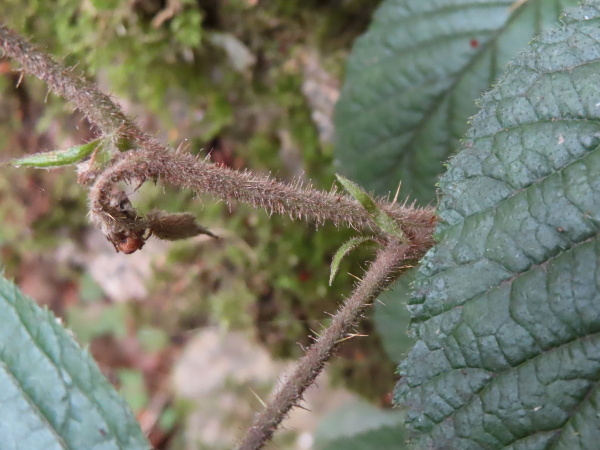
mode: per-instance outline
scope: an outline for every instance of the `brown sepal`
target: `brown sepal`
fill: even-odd
[[[149,213],[146,217],[147,224],[149,229],[153,235],[160,239],[167,240],[177,240],[189,238],[201,234],[207,235],[215,238],[219,238],[207,229],[196,222],[195,216],[189,213],[167,213],[163,211],[154,211]]]

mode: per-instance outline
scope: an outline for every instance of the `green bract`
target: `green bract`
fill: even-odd
[[[411,441],[411,448],[462,449],[597,449],[600,437],[600,242],[598,234],[600,214],[600,2],[594,1],[567,17],[562,28],[545,34],[510,64],[506,76],[481,101],[481,112],[475,117],[461,152],[451,161],[441,183],[439,243],[425,256],[417,277],[411,307],[413,315],[412,331],[418,340],[399,370],[403,376],[397,388],[397,401],[412,408],[407,422],[419,432]]]
[[[386,212],[379,208],[379,207],[373,198],[359,186],[355,183],[338,174],[335,174],[338,180],[352,197],[354,197],[368,213],[379,228],[385,233],[396,238],[400,242],[405,242],[406,238],[401,228]]]
[[[45,168],[58,167],[77,163],[86,157],[90,155],[101,146],[102,139],[98,139],[88,143],[62,150],[38,153],[18,159],[13,160],[9,163],[16,167],[26,167]]]
[[[340,247],[335,253],[331,263],[330,272],[329,285],[331,285],[339,269],[340,264],[344,257],[353,250],[362,244],[373,240],[371,239],[373,238],[362,236],[352,238],[340,246]]]
[[[101,373],[88,353],[83,351],[49,311],[41,309],[30,299],[26,297],[11,283],[0,276],[0,387],[0,432],[2,449],[103,449],[149,449],[150,447],[130,410]]]
[[[554,25],[562,8],[579,3],[574,0],[531,0],[524,2],[513,0],[385,0],[377,11],[369,31],[356,41],[347,65],[346,79],[336,110],[335,120],[336,134],[335,152],[339,171],[368,189],[384,196],[402,180],[401,198],[408,196],[424,203],[436,200],[435,185],[443,169],[442,164],[456,149],[468,126],[468,118],[477,112],[475,101],[503,71],[507,62],[539,32]]]

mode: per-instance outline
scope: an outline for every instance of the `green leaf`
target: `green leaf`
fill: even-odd
[[[331,286],[334,279],[339,269],[340,264],[344,257],[353,250],[362,244],[369,241],[374,240],[370,237],[366,237],[361,236],[352,238],[339,247],[332,259],[330,272],[329,285]]]
[[[337,440],[331,441],[322,446],[314,447],[318,450],[396,450],[401,449],[402,442],[406,439],[406,431],[395,427],[386,426],[370,430],[347,437],[341,437]]]
[[[408,422],[420,433],[411,440],[411,448],[452,449],[596,449],[600,440],[600,188],[600,1],[594,0],[565,18],[563,27],[545,34],[510,65],[506,76],[481,100],[482,111],[475,117],[462,151],[451,161],[441,183],[439,243],[423,258],[410,307],[413,315],[411,330],[418,341],[400,367],[401,379],[397,387],[397,402],[411,407]]]
[[[380,337],[383,347],[391,361],[398,361],[404,358],[414,343],[414,340],[408,336],[408,328],[410,316],[407,306],[412,288],[412,284],[416,274],[416,269],[410,269],[399,279],[391,290],[380,295],[379,301],[374,302],[374,308],[373,319],[377,333]]]
[[[43,152],[17,159],[12,160],[10,164],[16,167],[22,167],[20,166],[41,168],[58,167],[77,163],[94,152],[101,144],[102,139],[98,139],[87,143],[64,150],[59,150],[47,152]]]
[[[527,44],[535,34],[554,25],[562,9],[579,3],[575,0],[531,0],[524,2],[513,0],[441,0],[437,1],[415,0],[385,0],[376,12],[373,23],[367,33],[357,40],[347,64],[346,78],[335,113],[336,140],[335,153],[339,171],[368,189],[384,196],[402,180],[402,197],[410,196],[423,204],[436,200],[435,185],[443,168],[442,163],[459,147],[459,141],[467,130],[467,119],[477,112],[475,101],[502,73],[508,60]]]
[[[396,237],[401,243],[406,241],[404,234],[398,224],[384,211],[379,208],[373,198],[359,186],[351,181],[340,175],[336,174],[338,180],[348,192],[351,195],[358,201],[369,214],[382,231],[390,235]]]
[[[404,419],[405,412],[397,410],[384,410],[362,401],[352,401],[343,405],[326,416],[320,423],[315,435],[314,450],[377,450],[398,449],[400,444],[406,437],[406,432],[401,425]]]
[[[150,447],[130,410],[101,373],[88,353],[83,351],[49,311],[38,307],[32,300],[24,296],[12,283],[0,277],[0,434],[2,441],[1,447],[9,449],[146,449]]]

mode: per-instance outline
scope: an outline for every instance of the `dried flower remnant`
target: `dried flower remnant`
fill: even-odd
[[[134,234],[130,234],[132,235],[125,236],[117,243],[112,242],[117,252],[121,252],[125,254],[130,254],[140,249],[144,246],[145,242],[145,238],[142,236],[138,236]]]
[[[102,232],[105,236],[113,245],[117,252],[123,252],[129,254],[143,247],[147,233],[146,231],[147,227],[144,219],[139,215],[132,205],[124,191],[116,189],[111,189],[110,193],[107,193],[107,201],[104,208],[92,208],[90,212],[90,219]]]
[[[124,190],[111,193],[107,203],[103,209],[92,213],[92,221],[96,223],[106,237],[113,245],[116,251],[126,254],[131,254],[143,247],[147,239],[154,236],[160,239],[173,241],[192,237],[202,234],[217,238],[212,232],[197,223],[194,216],[189,213],[167,213],[163,211],[152,211],[145,217],[139,214],[132,205]]]

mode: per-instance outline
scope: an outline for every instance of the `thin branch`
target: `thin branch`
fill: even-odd
[[[28,73],[47,83],[50,89],[72,103],[86,116],[90,123],[96,126],[104,136],[111,136],[120,138],[129,142],[133,148],[153,149],[155,152],[166,151],[166,147],[160,142],[144,132],[130,119],[125,114],[120,106],[109,96],[100,91],[95,84],[74,73],[75,68],[69,68],[56,61],[45,52],[29,42],[14,31],[0,23],[0,48],[2,52],[1,56],[7,56],[20,64],[19,70],[23,73]]]
[[[95,124],[104,134],[110,134],[120,129],[126,130],[134,130],[138,128],[125,116],[120,107],[115,104],[111,98],[103,93],[93,84],[81,77],[76,76],[72,71],[50,58],[47,54],[25,40],[15,32],[0,24],[0,47],[6,56],[15,60],[21,65],[20,70],[34,75],[41,80],[45,81],[52,90],[71,102],[88,117],[91,123]]]
[[[254,450],[262,448],[271,438],[273,434],[292,407],[297,406],[302,399],[304,392],[315,380],[334,351],[336,346],[351,330],[362,313],[387,286],[396,279],[403,269],[402,263],[408,250],[406,245],[390,244],[379,252],[375,260],[370,267],[361,283],[357,287],[352,295],[334,316],[330,325],[310,348],[275,394],[267,406],[256,418],[254,423],[238,446],[238,450]]]
[[[249,172],[241,172],[206,162],[188,153],[166,150],[157,154],[154,150],[144,150],[136,152],[129,152],[110,168],[100,175],[90,193],[92,213],[97,214],[107,211],[114,185],[121,181],[136,185],[146,180],[155,180],[177,187],[191,189],[199,193],[206,193],[230,203],[236,201],[264,209],[270,214],[276,213],[289,216],[293,219],[306,219],[318,225],[330,220],[337,225],[347,225],[356,229],[369,229],[378,233],[378,228],[369,214],[355,199],[341,193],[320,191],[300,184],[286,184],[267,177],[255,175]],[[433,210],[429,208],[401,207],[397,205],[381,202],[380,206],[386,210],[401,226],[412,242],[430,239],[435,225]]]

